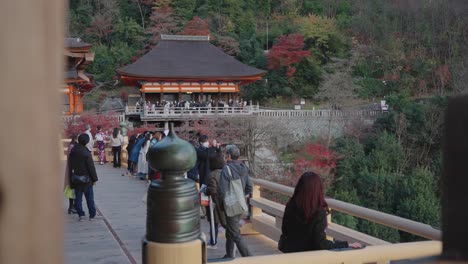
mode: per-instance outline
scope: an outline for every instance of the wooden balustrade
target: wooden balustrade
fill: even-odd
[[[121,156],[121,164],[122,168],[126,167],[127,165],[128,157],[128,153],[126,149],[126,148],[128,141],[128,137],[126,136],[124,137],[125,143],[122,147]],[[66,157],[68,145],[70,143],[71,139],[62,139],[61,142],[61,155],[62,160],[67,160],[67,157]],[[113,161],[113,158],[112,149],[109,144],[106,144],[110,146],[106,146],[105,150],[106,160],[109,162]],[[94,147],[92,152],[93,160],[97,162],[99,161],[99,157],[96,155],[98,150],[97,147]]]
[[[229,262],[231,264],[255,264],[259,263],[278,264],[288,263],[289,264],[320,263],[353,264],[362,263],[379,263],[377,264],[389,263],[390,261],[403,260],[428,257],[439,255],[442,251],[442,243],[439,241],[426,241],[422,242],[415,242],[376,246],[367,247],[359,250],[337,251],[331,251],[325,250],[283,254],[279,254],[241,258],[237,258]]]
[[[205,116],[214,115],[254,115],[264,117],[276,117],[281,118],[285,117],[290,118],[294,117],[313,118],[375,118],[382,114],[382,111],[369,110],[353,111],[329,110],[295,110],[267,109],[261,108],[251,105],[253,106],[239,107],[192,107],[188,108],[182,107],[159,107],[153,108],[130,106],[126,106],[125,111],[126,115],[140,115],[143,117],[159,117],[188,116],[201,115]]]
[[[365,118],[363,117],[373,118],[377,117],[382,114],[382,111],[365,110],[357,111],[352,111],[330,110],[265,110],[261,109],[261,110],[255,112],[256,115],[264,117],[296,117],[319,118]]]
[[[434,240],[441,240],[441,231],[429,225],[421,223],[411,220],[370,209],[352,204],[329,198],[325,198],[330,208],[330,209],[351,215],[387,226],[413,234],[426,238]],[[285,195],[292,196],[294,188],[268,181],[259,179],[252,179],[253,183],[259,186]],[[251,205],[256,206],[267,206],[271,207],[274,202],[270,201],[267,203],[254,197]],[[367,244],[382,243],[379,241],[372,241],[371,237],[366,237],[366,234],[362,239],[370,239],[368,242],[361,241]],[[275,217],[282,217],[282,215],[278,215],[279,211],[273,211]],[[339,230],[342,227],[338,227],[336,231],[339,236]],[[282,205],[276,204],[277,208]],[[361,236],[362,233],[358,234],[354,234]],[[341,234],[346,236],[349,234]]]

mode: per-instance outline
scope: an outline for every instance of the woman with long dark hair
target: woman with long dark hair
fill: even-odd
[[[113,156],[113,167],[116,168],[120,168],[121,166],[121,153],[122,147],[124,143],[124,139],[120,132],[119,128],[114,128],[112,136],[110,140]]]
[[[133,149],[135,145],[137,140],[137,136],[135,135],[131,135],[133,136],[130,136],[128,144],[126,148],[127,152],[127,175],[133,175],[134,171],[134,161],[132,161],[130,156]]]
[[[362,247],[359,243],[355,243],[349,244],[345,241],[331,241],[326,239],[325,230],[327,226],[327,215],[329,211],[328,205],[325,200],[322,183],[320,178],[315,172],[305,172],[299,180],[295,188],[293,195],[286,205],[282,225],[282,233],[278,247],[284,253],[341,248],[351,247],[356,248]]]

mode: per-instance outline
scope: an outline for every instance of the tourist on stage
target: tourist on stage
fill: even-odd
[[[158,131],[152,134],[152,137],[150,141],[150,147],[154,145],[163,139],[165,136],[164,134]],[[151,180],[155,180],[160,178],[160,172],[158,171],[153,170],[148,163],[148,179]]]
[[[71,137],[71,140],[68,146],[67,151],[67,160],[65,173],[64,186],[64,192],[67,197],[69,200],[68,214],[75,214],[77,213],[75,209],[74,208],[74,199],[75,195],[74,194],[74,190],[71,189],[70,177],[69,172],[69,167],[68,163],[70,154],[75,145],[78,144],[77,139],[77,134],[73,134]]]
[[[253,189],[249,174],[249,170],[245,164],[238,160],[240,153],[239,148],[235,145],[226,145],[226,155],[225,159],[227,163],[223,168],[220,174],[218,186],[218,198],[220,201],[224,201],[225,194],[231,188],[230,184],[232,180],[240,180],[242,185],[243,193],[243,198],[251,194]],[[236,245],[242,257],[251,256],[251,253],[241,235],[239,222],[241,219],[242,213],[236,215],[228,216],[225,211],[226,223],[226,254],[223,258],[234,258],[234,244]]]
[[[298,252],[316,250],[321,250],[352,247],[353,248],[359,248],[362,246],[358,243],[349,244],[345,241],[333,241],[327,240],[325,230],[327,226],[327,216],[329,209],[324,197],[323,186],[320,178],[315,172],[305,172],[299,180],[295,188],[293,195],[287,203],[284,213],[282,225],[282,234],[279,242],[278,247],[283,253]]]
[[[131,135],[133,136],[130,136],[128,144],[126,148],[127,152],[127,175],[132,175],[134,172],[134,163],[131,159],[130,156],[133,149],[136,143],[137,138],[136,135]]]
[[[91,140],[87,134],[83,133],[78,138],[78,144],[74,146],[70,153],[68,162],[69,166],[69,171],[71,186],[75,191],[75,208],[79,217],[79,221],[84,221],[85,214],[82,207],[82,196],[85,195],[87,205],[89,214],[89,220],[91,221],[95,219],[96,211],[94,200],[93,186],[98,180],[91,153],[89,151],[85,146]]]
[[[140,151],[145,140],[145,136],[147,132],[148,131],[146,131],[141,134],[138,135],[136,142],[134,146],[129,155],[129,159],[132,161],[133,165],[133,172],[138,172],[138,167],[137,169],[140,152]]]
[[[145,180],[147,179],[148,169],[148,163],[146,157],[147,153],[151,143],[150,144],[151,134],[147,133],[144,139],[144,141],[140,150],[138,160],[138,173],[140,180]]]
[[[224,158],[222,152],[218,148],[214,155],[210,155],[209,161],[210,171],[210,176],[207,182],[206,194],[210,196],[212,204],[210,206],[213,211],[214,219],[214,224],[211,224],[211,213],[207,213],[207,219],[210,224],[210,240],[207,249],[217,249],[218,234],[219,222],[224,228],[226,225],[226,221],[224,213],[221,207],[221,202],[218,196],[218,186],[220,174],[225,164]],[[212,229],[214,226],[214,230]]]
[[[120,168],[121,166],[121,153],[122,147],[124,144],[124,139],[120,132],[119,128],[114,128],[112,136],[110,140],[113,156],[113,167],[116,168]]]
[[[88,124],[86,124],[85,127],[86,130],[83,132],[86,133],[88,135],[90,139],[87,145],[86,144],[86,148],[88,149],[88,151],[92,153],[93,152],[94,144],[93,137],[91,131],[91,126]]]
[[[102,130],[101,131],[102,128],[99,124],[97,127],[97,131],[95,136],[96,144],[97,142],[98,154],[99,162],[102,166],[106,161],[105,148],[105,142],[106,136]]]
[[[197,162],[196,164],[199,176],[198,179],[200,186],[204,184],[205,186],[207,177],[209,177],[210,170],[209,169],[209,145],[208,136],[206,135],[201,135],[199,138],[199,146],[196,150],[197,156]]]

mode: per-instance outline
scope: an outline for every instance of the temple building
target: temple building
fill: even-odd
[[[224,53],[221,49],[209,43],[209,36],[162,35],[160,40],[156,47],[133,63],[123,67],[117,70],[124,84],[139,87],[141,94],[141,100],[153,102],[193,101],[198,102],[240,100],[239,93],[239,86],[259,80],[267,72],[244,64],[238,61],[233,57]],[[134,105],[135,102],[131,102],[131,95],[128,103]],[[137,100],[134,96],[132,100]]]
[[[63,114],[68,115],[78,114],[83,112],[83,96],[85,92],[88,92],[94,87],[91,80],[92,76],[85,73],[85,69],[94,59],[94,53],[90,52],[91,44],[85,43],[79,38],[65,38],[65,57],[66,61],[65,66],[66,66],[64,80],[64,86],[62,90],[63,98]]]

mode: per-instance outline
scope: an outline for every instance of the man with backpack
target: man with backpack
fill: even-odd
[[[226,156],[225,158],[227,163],[223,168],[221,172],[218,187],[218,194],[226,216],[226,254],[223,258],[234,258],[234,243],[243,257],[251,256],[251,253],[243,240],[241,235],[239,222],[242,215],[248,211],[245,199],[249,195],[251,194],[253,189],[249,174],[249,170],[246,165],[239,161],[240,151],[236,145],[226,145]]]

